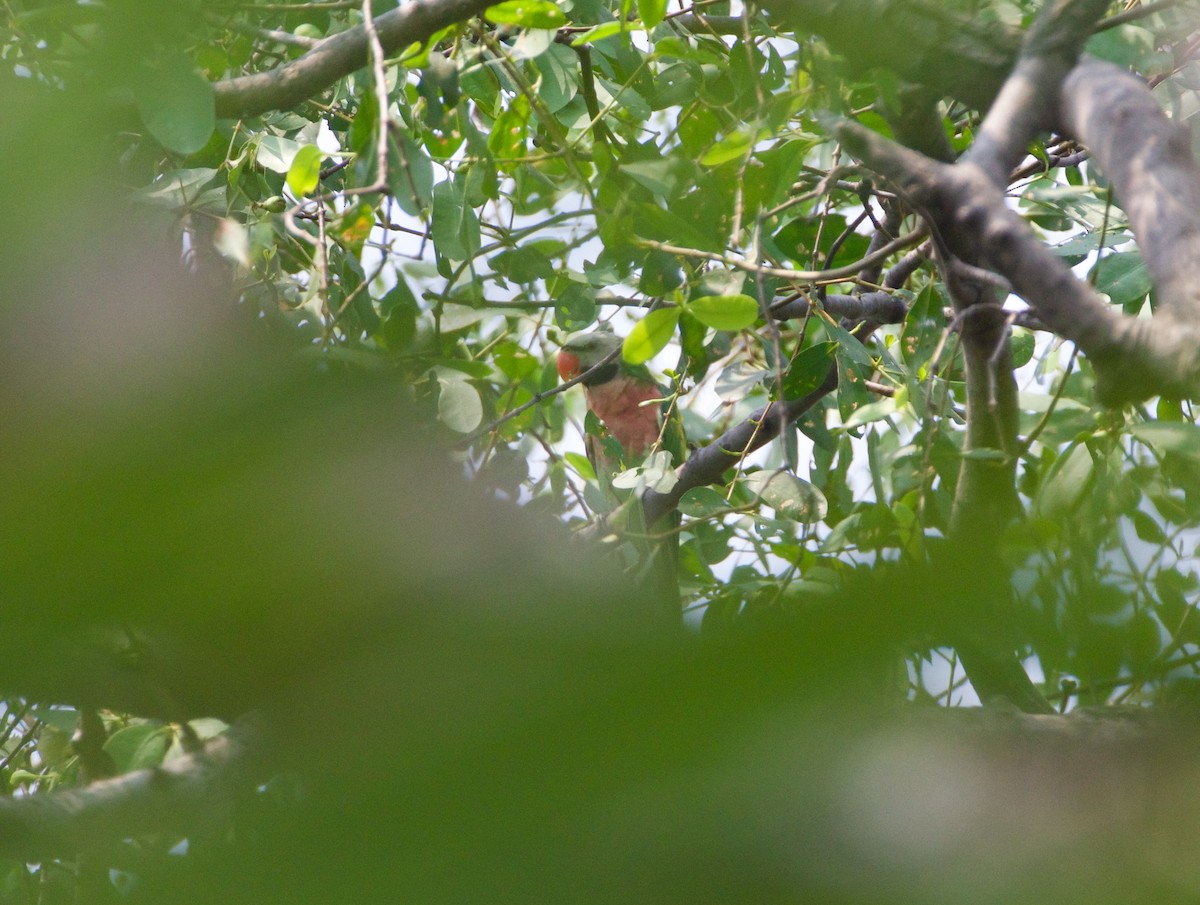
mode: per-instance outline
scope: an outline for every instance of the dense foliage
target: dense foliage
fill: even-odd
[[[950,628],[936,619],[905,634],[893,683],[908,700],[949,705],[976,700],[958,659],[982,636],[991,655],[1025,664],[1042,702],[1066,711],[1082,704],[1157,703],[1185,692],[1198,675],[1200,434],[1191,400],[1174,391],[1112,408],[1100,404],[1094,362],[1009,291],[1014,281],[961,254],[906,186],[871,164],[871,151],[845,121],[942,159],[971,150],[997,86],[984,56],[951,87],[896,68],[890,47],[874,60],[859,47],[952,28],[967,49],[993,46],[1009,65],[1041,5],[1028,0],[915,4],[848,37],[799,4],[669,3],[665,0],[513,0],[495,5],[429,1],[436,27],[394,2],[85,3],[9,0],[0,11],[0,91],[10,87],[23,129],[1,147],[8,170],[38,177],[13,188],[14,216],[4,228],[16,287],[37,287],[46,235],[86,244],[87,223],[111,218],[147,225],[229,309],[319,375],[367,375],[403,389],[403,408],[375,413],[442,449],[486,493],[577,529],[608,508],[582,450],[583,396],[561,386],[552,358],[565,335],[609,324],[627,337],[623,355],[663,376],[665,405],[680,413],[695,457],[731,431],[748,433],[743,450],[672,498],[678,475],[653,468],[625,481],[682,513],[679,569],[687,623],[716,640],[802,624],[810,610],[905,570],[963,569],[945,593],[967,600]],[[1006,203],[1049,251],[1129,318],[1159,314],[1159,294],[1127,213],[1086,146],[1061,134],[1041,134],[1003,187]],[[1085,51],[1139,73],[1171,120],[1196,134],[1197,15],[1184,4],[1133,4],[1092,32]],[[87,760],[69,741],[87,701],[13,699],[0,724],[3,789],[46,792],[85,783]],[[118,774],[175,758],[198,738],[101,700],[106,755]],[[964,337],[974,316],[958,284],[966,280],[1004,303],[1000,340],[976,359],[995,368],[972,397]],[[55,887],[51,862],[39,873],[13,862],[9,892]],[[971,569],[986,583],[1000,575],[1004,593],[972,592]],[[304,83],[322,51],[332,60],[326,78]],[[253,79],[290,71],[301,88]],[[200,740],[223,731],[217,720],[194,724]],[[897,606],[911,608],[919,594],[897,592]]]

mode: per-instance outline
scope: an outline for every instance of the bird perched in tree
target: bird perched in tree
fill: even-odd
[[[563,381],[572,380],[605,362],[601,367],[582,381],[588,408],[620,445],[625,465],[638,464],[656,444],[670,454],[674,465],[682,464],[686,443],[677,414],[671,413],[664,428],[662,400],[669,394],[657,384],[644,366],[629,365],[618,352],[623,340],[610,331],[602,329],[589,333],[573,334],[563,345],[557,357],[558,372]]]
[[[586,434],[588,455],[602,488],[610,491],[614,472],[642,463],[648,455],[660,450],[668,454],[671,469],[683,463],[686,452],[686,440],[678,413],[673,406],[663,406],[669,393],[658,385],[644,366],[629,365],[620,354],[622,340],[609,330],[603,329],[588,333],[574,334],[564,343],[558,355],[557,366],[560,377],[566,382],[596,369],[582,380],[589,412],[599,423]],[[677,573],[679,512],[673,511],[668,518],[651,527],[650,534],[666,533],[666,539],[643,550],[659,590],[677,618],[679,611]],[[637,519],[642,509],[636,505]]]

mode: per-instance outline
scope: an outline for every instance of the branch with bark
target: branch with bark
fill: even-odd
[[[243,729],[233,729],[208,743],[201,752],[182,756],[158,768],[138,770],[74,789],[16,797],[0,797],[0,858],[32,862],[77,857],[82,853],[109,850],[122,839],[159,834],[183,837],[203,826],[223,833],[232,815],[234,800],[253,791],[254,783],[264,780],[252,768],[251,747]]]
[[[370,37],[366,28],[359,25],[329,37],[295,60],[271,70],[218,82],[213,86],[217,116],[235,118],[255,116],[270,110],[291,109],[325,90],[339,79],[366,65],[369,59]],[[482,13],[495,0],[407,0],[398,7],[374,18],[374,22],[380,45],[386,54],[393,54],[411,45],[423,43],[439,31]]]

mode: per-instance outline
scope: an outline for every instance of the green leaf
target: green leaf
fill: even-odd
[[[813,485],[786,471],[761,471],[747,475],[743,481],[765,503],[775,509],[779,516],[805,523],[815,523],[824,518],[828,510],[828,504],[823,494]]]
[[[320,165],[324,155],[319,148],[314,145],[305,145],[296,153],[288,170],[286,178],[287,184],[298,198],[309,194],[319,185],[320,173]]]
[[[216,169],[204,168],[189,169],[173,170],[163,174],[150,185],[140,190],[136,196],[145,203],[173,208],[191,206],[204,188],[218,175]]]
[[[480,248],[480,224],[474,211],[465,201],[464,192],[456,180],[446,180],[434,186],[431,230],[433,241],[440,254],[451,260],[463,261],[473,256]]]
[[[565,459],[580,476],[587,480],[591,481],[596,480],[596,475],[590,460],[585,456],[581,454],[573,452],[568,452],[563,455]]]
[[[1036,504],[1036,510],[1039,515],[1055,518],[1067,515],[1081,498],[1088,485],[1093,468],[1093,460],[1085,443],[1078,442],[1073,444],[1056,460],[1044,479]]]
[[[508,0],[489,8],[484,14],[485,18],[494,24],[511,25],[525,28],[556,29],[566,24],[569,20],[558,6],[550,0]]]
[[[743,398],[772,376],[772,372],[749,362],[744,361],[722,369],[718,375],[714,387],[717,396],[724,402],[736,402]]]
[[[539,279],[548,279],[554,275],[553,261],[537,247],[527,244],[514,249],[506,249],[491,257],[488,262],[496,272],[519,283],[529,283]]]
[[[1154,49],[1155,41],[1151,32],[1139,26],[1129,23],[1092,35],[1085,46],[1087,53],[1091,55],[1126,68],[1139,68],[1149,60]]]
[[[678,508],[683,514],[696,518],[707,517],[728,511],[731,507],[730,503],[721,493],[710,487],[697,487],[689,490],[682,496]]]
[[[170,743],[172,732],[168,727],[154,724],[139,724],[120,729],[107,739],[103,747],[104,751],[111,756],[119,773],[125,773],[133,770],[146,769],[160,766]]]
[[[835,319],[823,320],[823,325],[827,332],[837,340],[839,345],[838,352],[839,356],[843,356],[849,361],[860,366],[865,369],[873,369],[874,365],[869,352],[858,338],[844,329]]]
[[[704,296],[693,300],[687,304],[687,310],[700,322],[713,329],[729,331],[738,331],[753,325],[759,316],[759,306],[755,299],[743,294],[717,295]]]
[[[578,57],[570,49],[560,44],[552,43],[545,52],[535,59],[535,65],[540,74],[538,93],[540,99],[550,113],[556,113],[572,100],[577,95],[579,87],[575,72],[578,66]]]
[[[652,358],[665,348],[673,335],[681,313],[680,308],[666,308],[650,312],[636,324],[625,339],[623,345],[623,358],[631,364],[641,364]]]
[[[626,27],[624,21],[618,20],[598,25],[579,35],[572,42],[572,46],[577,47],[597,42],[625,31]]]
[[[278,173],[287,173],[296,154],[301,150],[302,146],[299,142],[276,135],[264,135],[259,142],[255,159],[261,166]]]
[[[434,175],[432,160],[424,149],[407,134],[403,134],[398,143],[391,146],[391,155],[394,159],[394,164],[389,166],[389,178],[392,194],[400,208],[409,215],[416,216],[431,205]]]
[[[1021,328],[1014,328],[1010,341],[1013,367],[1018,368],[1024,366],[1032,359],[1035,349],[1035,339],[1033,333]]]
[[[897,412],[897,401],[891,397],[886,397],[877,401],[862,406],[856,409],[843,421],[842,429],[850,429],[883,419]]]
[[[528,97],[522,94],[514,98],[508,107],[496,118],[488,137],[488,148],[497,159],[501,161],[524,157],[527,151],[526,145],[530,112],[530,105]]]
[[[618,168],[662,200],[667,200],[674,192],[679,180],[675,172],[676,162],[668,159],[637,161],[621,164]]]
[[[749,152],[755,142],[755,136],[747,131],[739,130],[730,134],[714,145],[701,157],[699,162],[705,166],[713,167],[744,156]]]
[[[1140,310],[1142,301],[1152,288],[1151,278],[1139,253],[1132,251],[1111,254],[1099,260],[1093,268],[1091,275],[1096,289],[1109,296],[1112,302],[1122,306],[1127,313],[1135,314]]]
[[[1200,426],[1184,422],[1135,423],[1129,427],[1129,432],[1132,436],[1162,452],[1173,452],[1195,460],[1200,459]]]
[[[837,345],[831,342],[824,342],[815,344],[805,349],[794,358],[784,378],[783,387],[785,396],[790,399],[798,398],[817,389],[825,379],[831,366],[834,362]]]
[[[147,67],[135,89],[135,96],[140,116],[147,129],[162,146],[179,154],[190,154],[201,150],[208,142],[215,128],[215,104],[212,86],[193,66],[190,60],[180,54],[167,57],[156,65]]]
[[[1134,526],[1137,535],[1142,541],[1160,545],[1167,543],[1167,537],[1160,526],[1151,516],[1139,509],[1135,509],[1129,514]]]
[[[638,0],[637,4],[639,16],[648,30],[653,28],[664,20],[667,6],[667,0]]]
[[[451,372],[444,372],[445,376],[439,374],[438,381],[440,389],[438,400],[438,418],[450,429],[460,433],[470,433],[481,423],[483,414],[482,403],[478,392],[472,384]]]

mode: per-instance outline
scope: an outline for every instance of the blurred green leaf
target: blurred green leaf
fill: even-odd
[[[488,8],[484,14],[488,21],[502,25],[513,25],[526,28],[556,29],[568,23],[566,16],[552,0],[507,0]]]
[[[206,145],[215,127],[215,103],[211,85],[194,67],[189,59],[181,55],[168,55],[145,70],[135,89],[138,108],[146,127],[156,140],[169,150],[181,154],[195,153]]]
[[[289,187],[297,197],[303,197],[314,191],[319,183],[321,164],[323,155],[319,148],[313,145],[305,145],[297,151],[287,172],[286,180]]]
[[[680,308],[666,308],[648,313],[633,327],[623,342],[623,358],[631,364],[641,364],[652,358],[664,349],[674,334],[681,312]]]
[[[755,299],[743,294],[734,295],[712,295],[699,297],[687,303],[686,310],[702,323],[714,329],[729,331],[738,331],[753,325],[759,316],[759,306]]]

